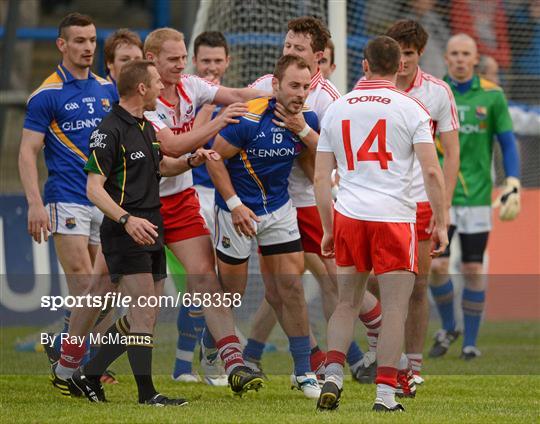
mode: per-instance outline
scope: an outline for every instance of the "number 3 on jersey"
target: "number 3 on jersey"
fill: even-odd
[[[386,119],[380,119],[374,126],[360,147],[356,154],[357,161],[378,161],[382,170],[388,170],[388,162],[393,160],[392,153],[386,150]],[[351,171],[355,169],[355,163],[353,156],[351,140],[350,124],[350,120],[342,120],[342,132],[347,164],[347,169]],[[375,140],[377,138],[377,151],[373,152],[369,151]]]

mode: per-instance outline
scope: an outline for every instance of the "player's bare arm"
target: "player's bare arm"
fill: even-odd
[[[91,202],[99,208],[103,213],[116,222],[123,216],[128,213],[115,202],[107,192],[104,187],[107,177],[99,174],[89,173],[87,183],[87,196]],[[124,227],[126,231],[138,244],[145,245],[153,245],[158,235],[156,231],[158,227],[151,223],[146,219],[130,216],[127,221]]]
[[[300,167],[306,176],[310,181],[313,185],[314,178],[315,162],[316,152],[312,152],[311,150],[305,150],[297,157],[297,163]]]
[[[157,137],[161,144],[160,148],[167,156],[178,157],[194,150],[204,145],[222,129],[227,125],[231,123],[238,123],[237,117],[244,115],[247,111],[247,106],[243,103],[233,103],[223,110],[223,112],[214,119],[197,127],[186,133],[179,134],[175,135],[171,129],[166,127],[157,132]]]
[[[449,208],[451,205],[460,165],[460,154],[459,133],[458,129],[445,132],[441,132],[439,136],[442,147],[444,151],[444,160],[442,169],[445,183],[447,207]]]
[[[210,104],[204,104],[199,110],[197,114],[193,123],[192,131],[210,122],[213,113],[216,108],[216,105]]]
[[[251,88],[233,88],[221,86],[217,91],[215,95],[213,103],[216,104],[229,105],[234,103],[245,102],[252,99],[259,97],[266,97],[271,95],[271,93],[262,90]]]
[[[232,222],[239,234],[243,234],[249,237],[255,236],[255,229],[252,224],[252,220],[259,221],[259,219],[254,212],[243,204],[239,199],[234,189],[228,172],[223,161],[232,157],[238,153],[241,149],[234,146],[229,143],[222,137],[218,135],[215,140],[213,147],[214,151],[221,156],[221,160],[207,162],[207,170],[216,188],[226,201],[232,216]]]
[[[49,218],[41,197],[38,179],[37,158],[44,145],[44,134],[23,128],[18,162],[20,178],[22,183],[28,204],[28,231],[36,242],[41,243],[42,237],[44,241],[48,241],[48,234],[51,229]]]
[[[279,103],[276,103],[276,108],[274,113],[278,119],[273,119],[274,123],[279,126],[283,125],[292,132],[301,138],[302,141],[311,151],[316,152],[317,143],[320,135],[308,125],[305,120],[302,112],[294,114],[288,111],[284,106]]]
[[[213,150],[200,148],[194,153],[188,157],[174,158],[164,156],[160,163],[160,172],[162,176],[167,177],[175,176],[197,167],[208,161],[215,161],[220,159],[220,156]]]
[[[448,244],[447,228],[448,220],[448,209],[446,205],[444,180],[441,168],[438,162],[434,145],[431,143],[415,143],[414,150],[422,169],[425,187],[433,212],[435,219],[435,225],[433,233],[433,242],[435,245],[431,253],[431,257],[436,257],[443,253]]]
[[[321,245],[323,256],[330,257],[334,256],[333,223],[332,188],[332,172],[336,165],[334,153],[330,152],[317,152],[315,166],[314,185],[314,189],[317,206],[319,212],[324,233]]]

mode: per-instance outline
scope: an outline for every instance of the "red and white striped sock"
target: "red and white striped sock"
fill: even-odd
[[[242,353],[242,348],[240,343],[238,337],[234,335],[230,335],[223,338],[216,343],[221,359],[223,360],[226,373],[229,375],[233,369],[239,366],[245,366]]]
[[[376,397],[383,400],[386,405],[391,408],[396,405],[395,397],[395,393],[397,384],[397,376],[398,372],[397,368],[391,367],[377,367],[377,374],[375,382],[377,384],[376,393]]]
[[[86,350],[86,344],[84,340],[81,344],[69,342],[69,338],[64,339],[61,346],[61,354],[60,359],[55,371],[58,377],[64,379],[69,379],[77,368],[78,368]]]
[[[332,350],[327,352],[326,356],[325,369],[325,380],[334,382],[338,386],[339,390],[343,388],[344,371],[344,366],[346,358],[345,353],[336,350]]]
[[[377,385],[382,384],[391,387],[395,389],[397,385],[397,374],[398,372],[397,368],[391,367],[377,367],[377,373],[375,382]]]
[[[406,354],[410,364],[412,370],[415,375],[420,375],[421,373],[422,366],[423,360],[423,354],[421,353],[408,353]]]
[[[382,315],[381,304],[378,300],[374,308],[370,311],[364,314],[360,314],[359,317],[367,329],[367,336],[369,351],[376,352],[377,348],[377,344],[379,332],[381,326],[382,320]]]
[[[316,372],[324,365],[326,360],[326,356],[325,352],[321,351],[319,347],[315,345],[315,347],[311,349],[310,360],[310,365],[311,371]]]

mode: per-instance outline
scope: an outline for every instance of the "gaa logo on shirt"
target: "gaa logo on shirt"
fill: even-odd
[[[69,111],[79,109],[79,105],[77,103],[73,102],[71,103],[69,103],[65,104],[64,108]]]
[[[111,107],[110,102],[108,98],[102,98],[101,100],[101,104],[105,112],[109,112],[111,111]]]
[[[145,156],[143,152],[142,151],[139,151],[131,153],[130,158],[130,159],[134,160],[144,158]]]
[[[75,228],[76,224],[76,220],[75,217],[69,217],[65,219],[65,224],[68,229],[72,229]]]

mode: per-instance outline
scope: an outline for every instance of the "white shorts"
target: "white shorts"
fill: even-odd
[[[452,206],[450,210],[450,219],[451,225],[455,226],[458,233],[467,234],[482,233],[491,231],[492,227],[492,210],[490,206]]]
[[[100,228],[103,218],[103,214],[96,206],[92,206],[69,203],[57,202],[59,203],[50,203],[45,206],[49,214],[51,224],[52,234],[56,233],[66,235],[81,235],[89,237],[89,244],[100,244]]]
[[[215,189],[200,185],[194,185],[193,187],[196,191],[198,195],[199,199],[200,207],[200,212],[203,217],[205,221],[207,226],[211,233],[211,237],[214,238],[215,230]]]
[[[300,235],[298,228],[296,210],[292,205],[290,199],[285,205],[270,214],[259,216],[260,222],[253,221],[253,224],[256,229],[256,237],[258,245],[262,248],[266,246],[281,245],[298,240],[300,248],[297,251],[301,251]],[[232,218],[231,213],[219,208],[216,205],[216,234],[214,238],[214,245],[217,250],[227,256],[237,259],[245,259],[249,257],[252,251],[252,246],[251,239],[245,236],[239,236],[232,223]]]

